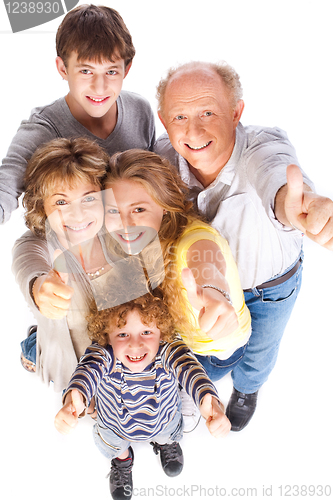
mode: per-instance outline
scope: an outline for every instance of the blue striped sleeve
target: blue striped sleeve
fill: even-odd
[[[84,395],[86,402],[86,406],[89,406],[91,399],[95,395],[100,384],[105,374],[111,372],[114,366],[115,360],[111,349],[104,348],[95,343],[89,347],[81,358],[74,372],[66,390],[63,396],[63,402],[66,396],[71,390],[76,389]]]
[[[189,348],[182,340],[177,340],[173,342],[165,345],[162,356],[166,365],[169,369],[173,370],[179,383],[187,393],[194,401],[198,408],[204,396],[208,393],[219,399],[218,393],[203,367]]]

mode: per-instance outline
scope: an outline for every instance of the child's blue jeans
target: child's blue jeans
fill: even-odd
[[[131,443],[128,441],[123,439],[111,430],[104,427],[100,421],[98,416],[97,421],[93,429],[94,440],[97,447],[105,457],[111,460],[117,457],[127,450]],[[175,441],[179,442],[183,435],[183,420],[181,412],[181,407],[179,406],[175,415],[171,422],[169,423],[161,433],[153,437],[151,440],[160,444],[170,444]]]

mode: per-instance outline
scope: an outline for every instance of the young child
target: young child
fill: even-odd
[[[69,86],[69,93],[52,104],[34,109],[29,119],[23,121],[9,148],[0,170],[0,223],[8,221],[11,213],[18,205],[17,201],[24,189],[23,181],[27,162],[38,146],[58,137],[64,138],[85,136],[94,140],[110,154],[132,148],[152,149],[155,139],[155,129],[153,113],[147,101],[137,94],[121,91],[123,82],[130,69],[135,52],[130,34],[118,12],[108,7],[91,5],[82,5],[67,13],[57,31],[56,42],[57,57],[56,62],[58,71]]]
[[[77,423],[79,417],[95,395],[98,421],[94,427],[95,443],[102,453],[111,460],[111,471],[109,476],[111,496],[115,499],[132,498],[132,469],[134,457],[131,442],[149,441],[154,447],[155,454],[159,453],[163,469],[168,476],[177,476],[183,468],[183,455],[179,443],[182,436],[182,420],[178,387],[179,382],[198,406],[212,435],[216,437],[226,436],[230,429],[229,422],[224,413],[222,404],[213,385],[200,365],[187,347],[175,334],[173,321],[161,294],[153,295],[149,293],[132,301],[112,308],[99,311],[94,306],[89,321],[89,330],[93,343],[81,359],[64,394],[64,405],[55,418],[55,425],[59,432],[67,435]],[[109,286],[109,294],[113,295],[115,286]]]
[[[103,276],[111,268],[106,256],[101,228],[104,223],[104,208],[101,189],[101,184],[106,172],[109,157],[101,147],[87,138],[61,139],[54,140],[39,148],[34,154],[28,164],[25,178],[25,194],[23,200],[26,224],[30,229],[25,236],[32,239],[29,256],[25,255],[25,245],[16,247],[14,254],[14,266],[19,265],[20,271],[16,276],[21,289],[38,323],[37,348],[36,353],[36,331],[29,336],[22,344],[23,357],[22,362],[31,370],[36,370],[46,384],[53,380],[55,390],[60,391],[65,388],[78,360],[90,343],[86,328],[86,315],[93,296],[91,285],[94,281],[103,280]],[[56,284],[49,292],[55,302],[55,308],[64,311],[63,319],[54,322],[52,308],[48,318],[40,312],[46,306],[40,301],[39,289],[49,282]],[[54,270],[54,259],[59,251],[65,257],[66,263],[65,269],[68,274],[64,275]]]
[[[116,154],[110,159],[110,169],[105,180],[105,226],[110,233],[113,241],[123,248],[124,242],[129,250],[134,243],[144,239],[145,227],[153,228],[158,234],[163,254],[165,267],[165,278],[161,285],[164,293],[165,300],[184,341],[190,346],[212,380],[217,380],[233,369],[243,357],[251,331],[251,321],[249,312],[245,304],[237,269],[226,240],[219,235],[217,231],[199,219],[192,212],[192,204],[185,199],[186,187],[171,164],[156,154],[148,151],[133,150]],[[149,245],[145,251],[149,252]]]

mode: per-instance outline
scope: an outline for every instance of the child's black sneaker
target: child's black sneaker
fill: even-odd
[[[161,445],[154,442],[149,443],[153,446],[154,451],[156,455],[160,452],[160,458],[162,467],[164,471],[167,475],[171,477],[176,476],[180,474],[183,468],[183,454],[180,446],[178,442],[174,442],[170,444]]]
[[[111,495],[114,500],[129,500],[132,496],[133,485],[132,480],[132,470],[134,459],[134,454],[133,449],[129,446],[129,457],[123,460],[116,458],[111,460],[111,469],[109,475],[109,481],[110,491]]]

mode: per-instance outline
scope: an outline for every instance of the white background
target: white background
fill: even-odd
[[[148,0],[106,0],[105,4],[119,10],[132,35],[138,53],[123,87],[145,96],[156,110],[155,88],[160,78],[170,66],[191,60],[225,60],[236,68],[243,84],[245,105],[242,123],[281,127],[287,131],[304,169],[314,181],[319,192],[333,198],[332,117],[332,47],[331,2],[327,0],[234,1],[212,0],[197,2],[190,0],[169,0],[165,3]],[[134,486],[137,497],[184,496],[200,497],[212,496],[215,488],[220,490],[214,496],[237,495],[231,488],[240,488],[238,496],[246,496],[246,488],[256,488],[247,496],[258,499],[271,493],[276,498],[289,492],[285,485],[332,485],[332,385],[331,378],[332,322],[332,253],[306,240],[305,245],[306,256],[302,290],[285,334],[276,368],[260,392],[258,408],[250,425],[242,433],[230,433],[225,440],[217,441],[210,436],[202,422],[195,432],[184,437],[182,444],[185,460],[184,472],[176,479],[165,476],[149,444],[135,446]],[[95,449],[91,436],[92,421],[82,421],[71,437],[59,436],[53,425],[53,419],[60,406],[60,396],[22,369],[19,361],[20,343],[33,319],[11,274],[11,249],[15,240],[25,230],[20,207],[5,226],[0,227],[1,254],[0,289],[2,349],[1,369],[2,391],[1,414],[2,493],[6,499],[105,499],[110,498],[105,477],[109,469],[108,461]],[[0,157],[4,156],[21,120],[28,117],[33,107],[49,103],[67,92],[67,83],[62,81],[55,68],[55,34],[61,18],[39,27],[12,35],[3,2],[0,6],[1,102],[1,130]],[[228,376],[217,384],[222,400],[227,403],[232,387]],[[164,130],[157,120],[157,136]]]

